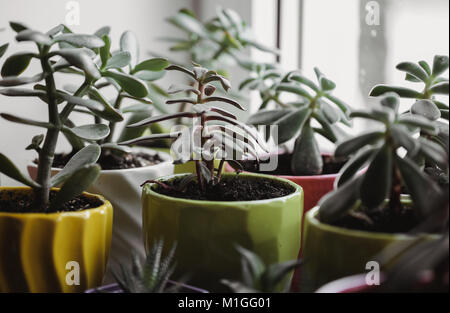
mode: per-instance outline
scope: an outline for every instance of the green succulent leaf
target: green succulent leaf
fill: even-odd
[[[85,190],[94,182],[95,182],[99,175],[101,170],[99,166],[95,164],[89,164],[91,165],[86,165],[80,168],[76,171],[69,177],[65,181],[61,188],[58,192],[53,200],[50,205],[50,209],[56,211],[62,208],[62,207],[66,202],[71,200],[75,197],[79,195]]]
[[[17,53],[7,58],[4,63],[1,72],[2,77],[17,76],[24,72],[27,68],[30,63],[32,58],[36,56],[34,55],[36,54],[24,52],[26,53]]]
[[[449,67],[449,57],[447,56],[438,55],[434,57],[433,64],[432,74],[434,77],[438,77],[438,76],[446,71]]]
[[[112,55],[107,61],[106,66],[105,64],[105,69],[107,69],[116,68],[114,69],[122,68],[129,65],[131,61],[131,57],[129,53],[129,52],[124,51],[120,51],[117,53]]]
[[[261,110],[256,113],[250,117],[247,121],[247,124],[254,125],[270,125],[274,124],[274,123],[290,113],[293,113],[293,110],[284,109],[281,109],[277,110]]]
[[[432,73],[431,69],[429,65],[426,61],[422,60],[417,63],[421,66],[421,67],[427,74],[428,76],[432,75]]]
[[[112,122],[119,122],[124,120],[123,116],[121,115],[119,111],[114,108],[113,107],[96,88],[92,87],[91,87],[88,92],[89,97],[94,100],[98,102],[102,107],[96,108],[90,108],[90,110],[100,117]]]
[[[345,183],[351,180],[359,170],[369,162],[374,155],[378,150],[373,148],[371,149],[365,149],[361,150],[345,163],[344,167],[341,169],[340,174],[336,181],[335,186],[340,187]]]
[[[0,46],[0,58],[5,54],[8,48],[9,44],[7,43]]]
[[[398,118],[398,123],[412,127],[416,127],[424,131],[427,131],[432,133],[436,133],[437,131],[436,125],[431,121],[424,117],[420,115],[416,115],[412,116],[408,115],[403,115]]]
[[[54,125],[49,123],[42,122],[36,121],[29,119],[18,117],[10,114],[4,113],[0,113],[0,116],[5,119],[11,122],[33,126],[47,128],[52,129],[50,128],[54,128]]]
[[[152,58],[154,59],[149,59],[142,62],[138,64],[134,67],[133,72],[134,73],[141,71],[147,71],[158,72],[164,70],[170,64],[168,60],[164,58]]]
[[[411,159],[396,157],[396,163],[401,173],[403,181],[404,181],[413,201],[414,205],[423,217],[429,216],[430,210],[434,209],[430,202],[435,199],[438,199],[441,193],[439,188],[436,183],[417,166]]]
[[[13,179],[30,187],[36,188],[40,186],[39,185],[31,180],[25,177],[17,168],[4,154],[0,153],[0,173],[1,173]]]
[[[322,173],[323,163],[322,157],[317,143],[314,137],[314,132],[312,128],[307,124],[303,128],[302,132],[298,138],[296,139],[293,153],[291,163],[291,168],[292,172],[296,175],[318,175]]]
[[[385,136],[383,132],[376,131],[360,135],[358,137],[352,138],[341,143],[337,147],[335,151],[335,157],[345,157],[356,152],[362,148],[367,145],[372,145],[376,143]]]
[[[139,59],[139,44],[137,39],[134,33],[130,31],[126,31],[121,35],[120,42],[120,47],[121,51],[129,52],[131,58],[130,63],[130,64],[132,68],[138,63]]]
[[[361,200],[364,205],[370,208],[376,208],[384,202],[388,196],[391,189],[392,181],[393,157],[392,151],[388,145],[383,145],[379,150],[370,164],[367,171],[364,175],[361,185],[360,194]]]
[[[438,94],[449,95],[449,83],[448,81],[446,82],[441,82],[432,86],[430,89],[430,91],[434,94]]]
[[[181,29],[186,32],[194,34],[202,38],[208,38],[209,36],[208,32],[205,28],[198,20],[191,16],[184,14],[180,13],[176,15],[167,19],[170,23]]]
[[[308,99],[312,99],[312,96],[303,88],[299,86],[287,83],[281,83],[276,87],[276,91],[280,92],[281,91],[282,91],[298,95],[304,97]]]
[[[328,93],[327,93],[323,96],[326,98],[337,105],[341,110],[344,114],[348,114],[349,110],[350,112],[350,107],[344,102],[336,97]]]
[[[21,32],[21,31],[29,29],[27,26],[21,23],[17,22],[9,22],[11,28],[17,33]]]
[[[103,124],[92,124],[90,125],[84,125],[72,128],[64,128],[63,131],[65,132],[69,132],[82,139],[92,141],[100,140],[105,138],[109,135],[110,131],[108,126]]]
[[[99,50],[99,52],[101,60],[101,65],[102,69],[106,66],[107,62],[110,57],[110,53],[111,41],[109,36],[108,35],[104,35],[103,37],[102,35],[102,39],[104,43],[104,44]]]
[[[422,95],[421,93],[416,91],[412,89],[401,87],[392,86],[384,85],[376,85],[370,92],[370,96],[371,96],[375,97],[380,96],[388,92],[394,92],[403,98],[410,98],[417,99],[421,97]]]
[[[421,153],[429,160],[431,160],[436,163],[439,167],[444,168],[448,168],[448,155],[445,149],[440,145],[430,140],[420,137],[418,139],[420,146]]]
[[[110,34],[111,28],[110,26],[105,26],[100,28],[96,31],[95,31],[94,35],[98,37],[99,38],[103,38],[104,36],[108,36]]]
[[[412,106],[411,109],[411,113],[420,115],[432,121],[439,119],[441,115],[440,111],[434,102],[430,100],[426,99],[416,101]]]
[[[311,110],[307,107],[305,108],[297,109],[290,113],[285,115],[278,120],[273,123],[278,126],[278,145],[298,136],[299,133],[301,133],[304,126],[311,114]]]
[[[398,70],[403,71],[419,79],[424,82],[426,82],[428,78],[428,76],[425,70],[417,64],[410,62],[403,62],[399,64],[396,67]]]
[[[67,62],[76,67],[82,70],[88,77],[96,80],[101,77],[100,73],[97,67],[93,61],[89,56],[84,49],[80,48],[74,48],[72,49],[64,49],[57,51],[53,52],[54,55],[58,55],[64,58]]]
[[[67,34],[62,34],[54,38],[54,42],[64,42],[76,47],[85,47],[91,49],[100,48],[104,46],[105,42],[100,38],[95,35],[80,34],[66,33]]]
[[[101,150],[100,146],[96,144],[92,144],[85,147],[74,155],[67,163],[61,171],[51,178],[51,186],[54,187],[61,185],[68,178],[83,167],[87,165],[95,164],[98,160],[100,156]]]
[[[108,70],[103,72],[103,76],[112,78],[115,81],[128,93],[133,96],[142,98],[148,96],[148,89],[145,83],[128,74]]]
[[[360,188],[362,177],[360,176],[346,182],[339,188],[324,196],[319,202],[319,219],[324,223],[330,224],[336,221],[352,208],[357,202],[360,196]]]
[[[45,73],[41,73],[31,77],[20,77],[14,76],[6,77],[5,79],[1,80],[0,81],[0,86],[5,87],[13,87],[27,84],[39,82],[45,78]]]
[[[32,41],[38,44],[46,46],[51,46],[53,43],[52,39],[47,35],[40,32],[27,29],[19,32],[16,36],[16,40],[20,42],[25,41]]]
[[[390,129],[391,134],[398,145],[404,147],[408,152],[410,156],[414,157],[418,151],[419,149],[419,144],[417,140],[411,136],[406,128],[401,126],[402,125],[392,125]]]

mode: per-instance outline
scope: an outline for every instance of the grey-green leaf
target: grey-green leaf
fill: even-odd
[[[105,44],[103,40],[95,35],[82,34],[66,33],[67,34],[62,34],[54,38],[54,42],[65,42],[77,47],[85,47],[91,49],[99,48],[104,46]]]
[[[367,145],[371,145],[375,143],[384,136],[384,133],[376,131],[360,135],[354,138],[345,141],[338,145],[335,151],[335,157],[343,157],[347,156],[356,152],[363,147]]]
[[[31,60],[34,56],[34,54],[25,52],[25,53],[21,52],[21,53],[14,54],[8,57],[5,61],[2,68],[1,73],[2,77],[15,76],[17,76],[24,72],[30,63]]]
[[[247,124],[254,125],[271,125],[273,124],[284,116],[288,114],[293,112],[293,110],[284,109],[281,109],[277,110],[261,110],[249,117],[248,121],[247,119]]]
[[[438,94],[449,95],[449,83],[448,81],[446,82],[441,82],[434,85],[430,88],[430,91],[434,94]]]
[[[22,174],[12,162],[12,161],[7,158],[4,154],[0,153],[0,173],[1,173],[15,180],[28,186],[33,187],[35,188],[39,186],[38,184],[27,178]]]
[[[72,65],[84,71],[87,76],[98,80],[101,76],[99,71],[97,67],[93,61],[85,51],[81,48],[75,48],[73,49],[64,49],[57,51],[53,52],[53,54],[58,55],[64,58],[68,62]]]
[[[131,67],[135,66],[139,60],[139,44],[137,39],[134,33],[130,31],[126,31],[121,35],[120,42],[120,47],[122,51],[126,51],[130,53],[130,57],[131,57],[130,63]]]
[[[47,35],[40,32],[27,29],[26,30],[20,31],[16,36],[16,40],[20,42],[23,41],[32,41],[38,44],[47,46],[51,46],[53,43],[52,39]]]
[[[299,133],[301,133],[303,127],[310,116],[311,115],[311,111],[308,106],[294,111],[282,117],[278,120],[273,123],[278,126],[278,145],[298,136]]]
[[[416,101],[412,106],[411,109],[411,113],[420,115],[432,121],[439,119],[441,115],[440,111],[434,102],[430,100],[426,99]]]
[[[365,174],[361,184],[360,195],[362,203],[370,208],[375,208],[381,205],[388,197],[391,188],[392,182],[393,155],[389,145],[384,145],[377,153],[374,158]]]
[[[106,69],[115,68],[122,68],[130,64],[131,61],[131,57],[129,52],[125,51],[121,51],[117,53],[112,55],[112,57],[108,59],[106,64],[105,67]]]
[[[112,78],[115,81],[128,93],[133,96],[141,98],[148,96],[148,89],[145,83],[134,77],[128,74],[108,70],[103,72],[103,76]]]
[[[9,45],[8,43],[1,45],[0,48],[0,58],[4,55],[7,50],[7,49]]]
[[[97,179],[100,174],[101,168],[96,164],[91,164],[80,168],[76,171],[69,177],[65,181],[65,182],[50,205],[50,209],[56,211],[62,208],[63,205],[68,201],[79,195],[89,187]]]
[[[414,63],[410,62],[401,62],[403,63],[399,63],[396,67],[398,70],[403,71],[410,74],[424,82],[426,82],[428,78],[428,76],[426,72],[418,65]]]
[[[439,76],[441,74],[446,71],[449,67],[449,56],[437,55],[434,57],[433,64],[432,75],[435,77]]]
[[[67,163],[61,171],[51,178],[51,186],[54,187],[58,186],[61,184],[74,173],[81,168],[87,165],[95,164],[100,156],[101,150],[100,146],[96,144],[92,144],[85,147],[75,154]]]
[[[103,124],[92,124],[90,125],[84,125],[72,128],[64,128],[63,131],[68,131],[74,134],[81,139],[93,141],[100,140],[105,138],[109,135],[110,131],[108,126]]]
[[[361,150],[345,163],[344,167],[342,168],[338,177],[335,184],[337,187],[341,187],[345,183],[351,180],[354,176],[371,158],[378,149],[372,149],[367,149]]]
[[[133,70],[133,73],[145,70],[146,71],[151,71],[156,72],[164,70],[170,64],[168,60],[164,58],[153,58],[144,61],[136,65]]]
[[[317,143],[314,137],[314,132],[310,125],[306,124],[303,128],[303,130],[299,137],[296,139],[293,153],[291,163],[291,169],[294,175],[318,175],[322,173],[323,163],[322,157]]]
[[[421,93],[411,89],[402,87],[383,85],[376,85],[370,92],[370,96],[380,96],[385,93],[389,92],[393,92],[397,93],[400,97],[405,98],[410,98],[417,99],[421,97]]]

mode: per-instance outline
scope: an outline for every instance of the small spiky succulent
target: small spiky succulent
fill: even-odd
[[[381,129],[362,134],[343,142],[336,148],[335,157],[352,156],[341,171],[337,183],[337,189],[323,198],[320,202],[319,218],[324,222],[332,223],[356,207],[364,206],[371,210],[381,207],[389,198],[389,208],[399,213],[402,208],[401,197],[402,187],[406,186],[413,202],[413,208],[417,216],[424,218],[428,216],[437,208],[441,206],[442,190],[435,181],[425,174],[415,160],[419,157],[431,160],[443,168],[448,168],[448,154],[443,147],[424,137],[415,138],[420,131],[435,134],[438,130],[434,123],[420,115],[399,114],[399,97],[394,93],[388,93],[381,97],[381,106],[368,111],[354,111],[349,116],[353,118],[362,118],[374,121],[382,125]],[[399,148],[405,149],[407,153],[400,154]],[[360,170],[367,166],[367,170],[361,174]]]
[[[164,240],[155,241],[148,255],[144,264],[142,264],[137,255],[138,254],[133,253],[131,259],[132,263],[130,268],[120,263],[120,270],[116,272],[112,272],[117,282],[123,291],[129,293],[160,293],[170,291],[176,291],[176,289],[170,290],[166,290],[166,287],[169,280],[175,269],[175,265],[173,259],[176,248],[175,245],[172,247],[166,257],[163,257]]]
[[[315,73],[318,81],[318,85],[296,71],[290,72],[284,75],[275,70],[269,70],[265,72],[259,71],[257,78],[250,78],[241,84],[241,89],[247,86],[259,89],[262,99],[261,110],[250,117],[247,123],[254,125],[278,125],[278,137],[274,139],[279,145],[295,138],[295,146],[292,154],[291,169],[294,175],[318,175],[322,173],[323,167],[323,162],[315,134],[319,134],[334,144],[345,135],[339,124],[349,124],[347,117],[349,106],[332,94],[336,84],[324,76],[319,69],[315,67]],[[287,103],[283,102],[282,96],[285,92],[297,96],[297,100]],[[270,102],[274,102],[277,109],[265,109]],[[266,85],[265,80],[272,80],[272,84]],[[313,122],[317,122],[320,127],[316,127]]]
[[[205,190],[205,184],[216,183],[221,180],[221,175],[225,160],[231,162],[240,156],[250,155],[258,159],[258,149],[263,149],[264,142],[259,136],[256,130],[237,120],[236,116],[225,109],[211,105],[215,102],[226,103],[240,110],[245,110],[238,102],[228,98],[213,95],[217,88],[211,82],[218,82],[226,92],[231,88],[230,82],[216,72],[207,69],[195,64],[192,70],[176,65],[171,65],[165,70],[181,72],[185,74],[195,81],[194,86],[172,85],[168,92],[172,94],[189,91],[195,96],[194,98],[176,99],[167,100],[166,104],[187,103],[193,104],[192,111],[182,112],[152,117],[143,120],[127,127],[140,127],[162,121],[183,118],[192,119],[193,125],[186,131],[176,131],[169,133],[146,136],[121,143],[126,145],[140,143],[146,143],[162,139],[173,139],[172,150],[175,154],[175,163],[181,163],[195,160],[196,168],[196,175],[191,175],[186,178],[185,184],[196,177],[201,190]],[[220,160],[220,166],[215,168],[214,159]]]
[[[266,265],[257,254],[240,246],[236,247],[241,256],[241,269],[242,281],[232,281],[225,279],[221,280],[221,282],[230,288],[233,292],[240,293],[273,292],[288,292],[290,285],[290,279],[287,277],[303,262],[300,260],[295,260]],[[283,282],[285,286],[280,286]]]

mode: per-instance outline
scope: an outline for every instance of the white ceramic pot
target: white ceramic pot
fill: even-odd
[[[96,182],[88,189],[88,192],[101,195],[110,201],[114,209],[113,218],[113,231],[111,249],[110,255],[104,282],[107,283],[114,281],[111,271],[121,263],[127,265],[130,261],[132,249],[143,259],[145,256],[142,231],[141,194],[141,185],[144,181],[173,174],[174,168],[171,157],[167,153],[155,151],[147,148],[135,147],[133,152],[145,152],[151,154],[158,153],[164,161],[158,164],[146,167],[129,169],[109,170],[102,170],[100,175]],[[37,175],[37,166],[32,162],[28,167],[28,171],[31,177],[35,179]],[[52,176],[61,170],[58,168],[52,168]]]

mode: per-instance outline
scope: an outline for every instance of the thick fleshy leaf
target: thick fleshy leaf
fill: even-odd
[[[293,153],[291,163],[291,169],[294,175],[318,175],[322,173],[323,163],[322,157],[317,143],[314,137],[314,132],[310,125],[306,124],[303,128],[300,136],[296,139]]]
[[[398,123],[412,127],[416,127],[422,130],[434,133],[437,131],[435,124],[431,121],[424,117],[420,115],[411,116],[407,115],[403,115],[398,118]]]
[[[381,101],[380,99],[380,104],[384,107],[392,109],[394,112],[398,112],[399,104],[400,104],[400,100],[397,94],[392,92],[388,92],[388,93],[383,94]]]
[[[107,62],[110,57],[110,53],[111,41],[110,37],[108,35],[104,35],[102,38],[102,39],[104,43],[103,47],[100,48],[99,51],[101,62],[101,67],[102,69],[106,66]]]
[[[0,58],[5,54],[9,45],[8,43],[1,45],[0,48]]]
[[[20,42],[23,41],[32,41],[38,44],[48,46],[52,45],[53,42],[51,38],[47,35],[37,31],[26,29],[27,30],[20,31],[16,36],[16,40]]]
[[[5,61],[2,67],[1,73],[2,77],[17,76],[24,72],[30,63],[31,60],[35,55],[36,54],[24,52],[26,53],[20,52],[22,53],[17,53],[8,57]]]
[[[432,86],[430,89],[430,91],[434,94],[438,94],[449,95],[449,83],[448,81],[446,82],[441,82]]]
[[[5,79],[1,80],[0,81],[0,86],[5,87],[11,87],[23,85],[33,83],[39,82],[45,78],[45,74],[41,73],[31,77],[20,77],[14,76],[6,77]]]
[[[96,144],[92,144],[85,147],[75,154],[67,163],[61,171],[51,178],[51,186],[54,187],[58,186],[61,184],[73,174],[81,168],[87,165],[95,164],[100,156],[101,150],[100,146]]]
[[[176,15],[168,18],[167,20],[172,24],[185,31],[189,33],[192,33],[200,37],[205,38],[209,37],[208,31],[205,28],[199,21],[191,16],[185,14],[179,13]]]
[[[161,79],[163,76],[164,78],[165,72],[163,71],[157,72],[149,71],[142,71],[135,73],[133,76],[139,79],[146,81],[155,81]]]
[[[31,180],[25,177],[17,168],[4,154],[0,153],[0,173],[1,173],[19,182],[31,187],[38,187],[39,185]]]
[[[428,75],[432,75],[432,73],[431,69],[429,65],[426,61],[422,60],[417,63],[421,66],[421,67],[427,74]]]
[[[0,116],[5,119],[11,122],[33,126],[47,128],[54,128],[54,125],[48,123],[36,121],[29,119],[18,117],[10,114],[4,113],[0,113]]]
[[[369,208],[376,208],[379,206],[388,198],[392,183],[393,153],[388,145],[384,145],[377,153],[370,164],[366,173],[365,173],[361,184],[360,195],[362,203]]]
[[[297,137],[299,133],[301,133],[304,126],[311,114],[311,110],[307,107],[306,108],[302,108],[285,115],[278,120],[273,123],[278,126],[278,144],[281,144],[293,138]]]
[[[318,132],[333,143],[337,142],[338,138],[333,128],[334,125],[329,122],[329,121],[321,111],[316,111],[316,112],[312,114],[312,117],[320,124],[322,128],[320,129],[323,130]]]
[[[406,73],[405,78],[405,80],[412,82],[418,83],[422,83],[422,80],[419,79],[412,75],[408,73]]]
[[[181,66],[175,65],[172,64],[165,68],[166,71],[172,71],[172,70],[181,72],[185,73],[189,75],[195,79],[196,76],[195,76],[194,72],[186,68]]]
[[[432,74],[435,78],[436,77],[445,72],[449,67],[449,56],[437,55],[434,57],[433,64]]]
[[[130,31],[126,31],[121,35],[120,42],[120,47],[122,51],[125,51],[130,53],[131,60],[130,61],[131,67],[135,66],[139,60],[139,44],[137,39],[134,33]]]
[[[442,146],[430,140],[420,137],[419,136],[418,140],[422,154],[426,156],[426,158],[434,162],[439,166],[442,168],[447,168],[448,166],[448,155],[447,153]]]
[[[335,184],[336,187],[341,187],[345,183],[353,178],[358,171],[369,162],[369,160],[373,157],[374,153],[378,151],[378,149],[365,149],[360,151],[349,160],[345,164],[343,168],[341,169],[339,177],[336,179]]]
[[[383,137],[385,133],[376,131],[360,135],[356,137],[343,142],[338,145],[335,151],[335,157],[345,157],[356,152],[363,147],[367,145],[371,145],[375,143]]]
[[[125,141],[122,141],[118,144],[123,145],[129,145],[140,144],[149,143],[163,139],[177,139],[181,133],[182,132],[172,132],[174,133],[170,133],[154,134],[137,138]]]
[[[99,48],[104,46],[105,44],[103,40],[95,35],[66,33],[68,34],[62,34],[54,38],[54,42],[65,42],[77,47],[85,47],[91,49]]]
[[[208,77],[204,80],[204,84],[206,84],[215,81],[219,81],[221,84],[222,88],[226,91],[227,91],[231,88],[231,84],[228,79],[220,75],[213,75]]]
[[[370,92],[370,96],[374,96],[375,97],[383,95],[385,93],[390,92],[394,92],[403,98],[410,98],[417,99],[421,97],[422,95],[421,93],[416,91],[412,89],[402,87],[383,85],[376,85]]]
[[[414,63],[410,62],[403,62],[399,64],[396,67],[398,70],[406,72],[424,82],[426,82],[428,78],[428,76],[424,69],[423,69],[418,65]]]
[[[415,156],[419,149],[419,144],[417,140],[411,136],[406,128],[399,125],[392,125],[390,129],[391,134],[393,137],[396,144],[405,148],[410,156],[413,157]]]
[[[108,36],[111,30],[111,27],[109,26],[106,26],[102,27],[96,31],[95,31],[94,35],[100,38],[103,38],[104,35]]]
[[[171,114],[166,114],[158,116],[148,118],[136,123],[126,126],[131,128],[134,127],[139,127],[162,121],[180,118],[185,117],[192,118],[196,116],[197,116],[197,114],[188,112],[181,112],[177,113]]]
[[[142,62],[136,65],[133,70],[133,73],[145,70],[146,71],[151,71],[156,72],[164,70],[170,64],[167,59],[163,58],[152,58],[154,59],[149,59]]]
[[[423,217],[429,216],[429,212],[434,209],[430,202],[435,199],[438,199],[441,193],[439,188],[435,182],[427,175],[412,161],[404,157],[404,159],[397,157],[396,162],[406,186],[413,201],[414,205],[419,211]]]
[[[255,81],[257,81],[257,78],[256,78],[250,77],[252,78],[248,78],[241,82],[238,88],[239,90],[243,90],[245,87],[249,85]]]
[[[85,51],[86,50],[80,49],[75,48],[73,49],[63,49],[58,51],[52,52],[54,55],[58,55],[64,58],[68,62],[72,65],[84,71],[87,76],[98,80],[101,76],[99,71],[97,67],[93,61]]]
[[[346,103],[332,95],[328,93],[324,95],[327,99],[336,104],[341,110],[344,114],[348,114],[350,108]]]
[[[122,68],[129,65],[131,60],[131,56],[130,56],[129,52],[124,51],[120,51],[117,53],[112,55],[112,57],[108,59],[106,65],[105,64],[105,69],[116,68]]]
[[[360,195],[360,188],[362,177],[358,177],[349,181],[344,184],[339,188],[324,196],[319,202],[319,218],[321,222],[330,224],[336,221],[340,218],[354,206],[358,200]]]
[[[213,97],[208,97],[203,99],[202,103],[215,102],[215,101],[220,102],[222,102],[230,104],[239,109],[243,111],[245,111],[247,110],[236,101],[235,100],[223,97],[219,97],[211,96]]]
[[[130,113],[146,111],[152,110],[152,107],[146,104],[141,103],[137,103],[137,104],[130,105],[122,109],[121,108],[121,113]]]
[[[109,70],[104,72],[103,71],[103,76],[112,78],[128,93],[133,96],[142,98],[148,96],[148,89],[145,83],[138,79],[128,74],[123,73],[119,72],[114,72]]]
[[[283,109],[279,109],[281,110],[261,110],[249,117],[248,121],[247,119],[247,124],[256,125],[271,125],[273,124],[284,116],[288,114],[293,112],[293,110]]]
[[[63,100],[66,101],[71,104],[85,107],[91,110],[101,111],[103,109],[103,105],[97,101],[92,100],[90,99],[86,99],[61,92],[57,92],[57,96]]]
[[[337,122],[338,121],[340,117],[338,113],[336,111],[329,103],[325,101],[321,101],[321,108],[324,115],[327,119],[329,123],[333,124]]]
[[[434,102],[430,100],[426,99],[416,101],[412,106],[411,109],[411,113],[420,115],[432,121],[439,119],[441,115],[440,111]]]
[[[89,97],[94,100],[98,101],[103,107],[103,109],[91,109],[96,115],[109,121],[115,122],[119,122],[124,120],[123,116],[121,115],[119,111],[114,108],[113,107],[96,88],[92,87],[91,87],[88,92]]]
[[[108,126],[103,124],[92,124],[90,125],[84,125],[72,128],[63,128],[64,133],[65,132],[70,132],[82,139],[92,141],[100,140],[105,138],[109,135],[110,131]]]
[[[74,172],[71,176],[67,178],[61,188],[58,192],[53,200],[50,205],[50,210],[57,210],[63,206],[66,202],[71,200],[75,197],[79,195],[83,192],[94,182],[95,182],[99,175],[101,170],[99,166],[95,164],[91,164],[83,167]]]
[[[0,89],[0,94],[7,96],[16,97],[37,97],[46,96],[46,95],[45,91],[22,88],[2,88],[4,89]]]
[[[298,95],[304,97],[308,99],[312,99],[312,96],[303,88],[297,85],[285,83],[281,83],[276,87],[276,91],[280,92],[281,91],[282,91]]]
[[[29,27],[22,23],[18,22],[9,22],[10,27],[17,33],[18,33],[24,30],[29,29]]]

